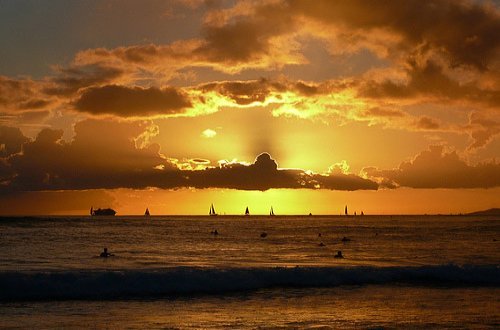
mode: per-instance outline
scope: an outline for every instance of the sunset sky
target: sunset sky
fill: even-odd
[[[272,204],[276,214],[339,214],[347,204],[350,210],[370,214],[425,213],[461,213],[500,206],[500,1],[395,1],[265,0],[261,1],[173,0],[96,0],[76,1],[0,0],[0,214],[87,214],[90,207],[113,207],[119,215],[142,214],[147,206],[153,214],[207,214],[212,202],[219,213],[242,214],[247,205],[253,214],[267,214]]]

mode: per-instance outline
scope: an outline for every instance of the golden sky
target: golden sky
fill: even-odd
[[[500,20],[499,1],[395,1],[265,0],[260,1],[144,0],[46,1],[25,0],[0,3],[0,214],[86,214],[90,207],[113,207],[120,214],[142,214],[147,206],[153,214],[206,214],[211,203],[215,203],[219,213],[241,214],[247,205],[256,213],[266,214],[272,205],[277,214],[339,214],[347,204],[352,211],[368,213],[459,213],[500,206]]]

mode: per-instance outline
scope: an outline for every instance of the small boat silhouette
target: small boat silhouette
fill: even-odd
[[[246,207],[245,214],[247,216],[251,215],[250,214],[248,207]]]
[[[217,214],[214,208],[213,203],[212,203],[209,211],[209,215],[212,216],[217,216]]]

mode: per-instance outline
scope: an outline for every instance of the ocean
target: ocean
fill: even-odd
[[[96,328],[187,329],[357,329],[500,328],[500,217],[487,216],[324,216],[246,216],[58,217],[0,217],[0,328]],[[114,256],[106,258],[98,257],[105,246]],[[345,258],[334,258],[339,250]]]

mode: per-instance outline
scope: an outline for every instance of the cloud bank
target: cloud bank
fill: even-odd
[[[139,139],[149,132],[155,132],[147,123],[120,123],[109,121],[86,120],[75,125],[75,137],[70,143],[61,140],[63,134],[61,130],[43,129],[34,140],[29,140],[19,135],[19,131],[6,128],[2,129],[9,134],[0,135],[0,143],[10,152],[5,152],[0,169],[0,187],[3,192],[26,191],[103,189],[124,188],[142,189],[152,187],[165,189],[188,188],[222,188],[246,190],[266,190],[276,188],[294,188],[344,190],[377,189],[378,185],[373,181],[351,174],[316,174],[299,169],[281,169],[268,153],[260,154],[252,164],[234,162],[211,167],[206,161],[194,160],[202,169],[189,169],[161,154],[159,145],[140,143]]]
[[[424,151],[419,154],[411,161],[401,163],[398,169],[382,170],[373,167],[363,169],[369,177],[381,183],[381,185],[389,188],[400,187],[423,188],[491,188],[500,186],[500,163],[493,162],[478,164],[474,166],[469,165],[457,155],[455,151],[445,153],[444,146],[431,146],[428,150]]]

